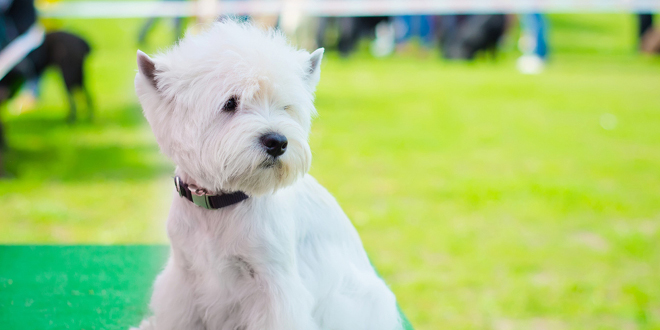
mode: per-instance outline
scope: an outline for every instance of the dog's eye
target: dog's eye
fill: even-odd
[[[290,109],[292,107],[289,105],[285,106],[284,107],[283,109],[285,110],[285,111]]]
[[[222,110],[225,111],[231,112],[235,111],[238,106],[238,102],[236,98],[237,97],[231,97],[224,105]]]

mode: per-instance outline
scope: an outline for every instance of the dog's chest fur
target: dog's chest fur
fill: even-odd
[[[190,300],[194,303],[193,312],[200,321],[200,329],[259,329],[259,324],[272,324],[279,314],[297,314],[301,305],[309,310],[310,322],[321,325],[323,329],[391,329],[397,321],[396,309],[393,295],[373,271],[355,230],[329,193],[308,175],[293,185],[274,194],[250,199],[223,209],[211,211],[200,208],[186,200],[175,196],[168,222],[168,232],[172,245],[172,253],[169,267],[183,268],[184,281],[191,292]],[[360,325],[355,323],[357,319],[370,319],[369,324]],[[299,325],[290,325],[291,329],[299,329]],[[375,315],[390,315],[387,319]]]
[[[267,287],[292,273],[297,274],[295,247],[295,237],[297,233],[294,215],[288,212],[292,189],[284,189],[276,194],[255,198],[251,198],[236,205],[213,211],[203,209],[176,195],[168,222],[168,234],[171,240],[174,260],[189,270],[189,279],[195,292],[201,319],[208,325],[223,324],[225,329],[227,324],[235,324],[238,328],[247,311],[246,306],[250,300],[263,293]]]
[[[293,228],[293,219],[281,215],[281,209],[270,207],[275,204],[269,200],[252,199],[224,209],[212,211],[204,210],[183,199],[178,199],[175,204],[168,226],[168,231],[176,258],[188,268],[200,311],[206,311],[200,316],[207,324],[220,323],[240,323],[243,304],[247,299],[282,274],[295,270],[293,248],[294,232],[283,228]],[[228,318],[238,318],[234,322]],[[263,199],[274,198],[270,196]]]

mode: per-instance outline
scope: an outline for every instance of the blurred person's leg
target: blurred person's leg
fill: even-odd
[[[158,17],[152,17],[148,19],[142,27],[138,36],[138,43],[139,45],[143,45],[145,43],[147,36],[153,29],[157,20],[158,20]]]
[[[440,17],[439,25],[440,24],[439,30],[440,36],[440,45],[443,57],[447,58],[451,48],[455,41],[458,33],[459,25],[458,15],[445,15]]]
[[[242,14],[233,15],[229,16],[234,20],[238,21],[239,22],[247,22],[251,21],[251,19],[250,15],[246,13],[242,13]],[[222,1],[231,2],[243,2],[247,0],[224,0]]]
[[[394,51],[395,45],[395,31],[394,24],[391,17],[386,18],[388,19],[383,20],[376,25],[374,31],[374,39],[371,45],[371,52],[373,56],[378,57],[382,57],[390,55]]]
[[[420,41],[423,47],[429,49],[432,47],[435,40],[435,25],[434,16],[428,15],[420,16],[420,20],[419,31]]]
[[[653,27],[653,14],[649,13],[646,13],[642,14],[638,14],[638,24],[639,22],[638,37],[641,39],[646,32]]]
[[[356,19],[358,18],[352,17],[342,17],[337,19],[339,27],[340,33],[338,44],[338,50],[342,56],[348,56],[354,48],[357,41],[357,32]]]
[[[39,77],[29,77],[24,84],[19,94],[15,97],[15,101],[18,105],[20,109],[21,113],[28,112],[36,109],[37,101],[39,97]]]
[[[640,52],[651,54],[660,53],[660,32],[658,29],[654,29],[653,24],[653,14],[649,13],[642,14],[638,14],[638,24],[639,22],[638,31],[638,48],[642,51]]]
[[[39,77],[32,77],[26,81],[25,86],[24,88],[35,97],[37,98],[40,96],[39,83]]]
[[[184,29],[184,18],[182,17],[178,17],[174,18],[174,30],[175,36],[174,34],[175,41],[177,41],[181,38],[183,37]]]
[[[539,13],[525,14],[521,18],[522,28],[522,33],[520,43],[520,47],[523,54],[518,61],[518,68],[522,73],[529,74],[539,74],[543,69],[548,56],[547,29],[547,24],[543,15]]]
[[[538,13],[527,15],[527,24],[529,24],[531,30],[531,34],[535,41],[534,44],[533,54],[543,59],[547,59],[548,52],[547,35],[547,25],[543,15]]]
[[[145,42],[148,34],[152,31],[155,24],[159,17],[152,17],[144,24],[140,32],[138,39],[138,44],[141,45]],[[183,35],[183,17],[174,17],[174,42],[178,41]],[[163,0],[166,1],[175,1],[173,0]]]
[[[327,29],[329,22],[330,18],[328,17],[318,17],[318,22],[316,34],[316,41],[317,47],[326,47],[326,37]]]
[[[21,112],[34,110],[36,103],[38,81],[39,77],[35,65],[31,56],[28,56],[16,65],[12,70],[19,74],[20,78],[19,80],[20,84],[16,87],[18,93],[13,96],[15,99]]]
[[[412,16],[399,16],[395,18],[396,42],[401,43],[408,41],[411,36],[412,30]]]
[[[412,16],[398,16],[394,18],[395,35],[395,39],[396,47],[397,51],[403,51],[405,50],[410,39],[412,34]]]

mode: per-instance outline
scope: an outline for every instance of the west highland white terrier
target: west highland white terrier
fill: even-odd
[[[139,329],[170,330],[398,330],[403,328],[394,295],[372,267],[356,230],[333,197],[308,172],[312,155],[307,141],[312,118],[315,114],[314,94],[319,78],[323,48],[310,53],[292,48],[280,32],[260,30],[252,25],[226,21],[217,23],[203,33],[185,38],[169,50],[152,58],[138,50],[135,87],[145,115],[162,150],[177,166],[175,181],[176,192],[167,223],[168,236],[171,242],[171,255],[165,268],[155,281],[150,307],[154,315],[142,322]]]

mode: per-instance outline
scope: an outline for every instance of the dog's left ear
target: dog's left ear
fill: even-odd
[[[324,48],[320,48],[311,53],[309,60],[308,74],[307,79],[312,87],[315,88],[318,83],[320,79],[320,67],[324,52]]]
[[[156,78],[156,69],[154,61],[146,54],[138,49],[137,54],[137,59],[138,69],[141,74],[148,80],[151,86],[158,90]]]

